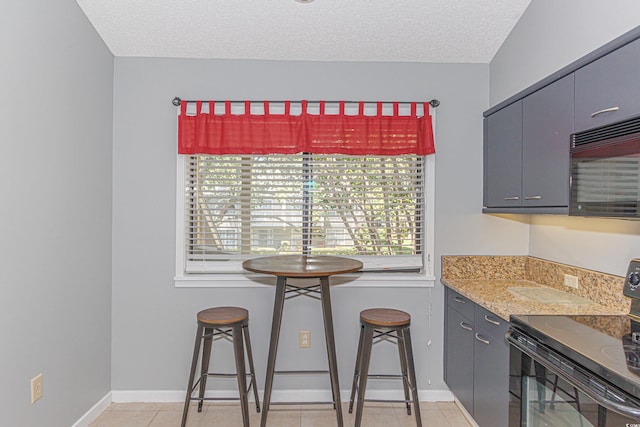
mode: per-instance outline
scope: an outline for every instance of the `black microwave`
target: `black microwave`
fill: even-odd
[[[626,121],[572,134],[570,152],[571,163],[570,178],[570,196],[569,215],[595,217],[640,218],[640,116]]]

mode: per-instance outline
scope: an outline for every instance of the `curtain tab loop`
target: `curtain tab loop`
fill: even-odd
[[[417,106],[416,102],[411,102],[411,116],[413,117],[417,117]]]
[[[377,103],[377,115],[378,117],[382,116],[383,112],[383,103],[379,101]]]
[[[263,100],[264,116],[269,116],[270,112],[270,106],[269,102],[265,100],[264,102]]]
[[[244,114],[247,115],[251,115],[251,101],[245,100],[244,103]]]
[[[196,101],[196,115],[198,115],[202,114],[202,101]]]
[[[399,103],[397,102],[393,102],[393,115],[394,117],[398,117],[399,115]]]
[[[342,116],[346,115],[345,114],[345,101],[340,101],[339,104],[339,114]]]
[[[320,101],[319,104],[319,115],[324,116],[325,114],[325,101]]]
[[[301,103],[301,115],[307,115],[308,111],[307,110],[308,106],[308,102],[306,100],[302,100]]]
[[[208,104],[209,104],[209,113],[212,117],[215,113],[215,102],[214,100],[210,100]]]
[[[182,116],[186,116],[187,112],[187,106],[188,102],[184,100],[182,100],[180,104],[181,110],[181,114]]]
[[[362,101],[361,100],[358,104],[358,115],[360,116],[364,116],[364,102]]]
[[[291,115],[290,114],[291,101],[290,100],[286,100],[284,104],[284,114],[287,116]]]
[[[227,100],[224,102],[225,106],[225,115],[231,115],[231,101],[229,100]]]

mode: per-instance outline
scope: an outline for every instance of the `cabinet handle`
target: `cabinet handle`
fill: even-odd
[[[485,321],[494,325],[500,326],[500,322],[492,319],[487,315],[484,316]]]
[[[519,200],[519,196],[508,196],[510,197],[505,197],[504,200]]]
[[[457,296],[455,296],[454,299],[457,303],[460,303],[465,304],[466,302],[467,301],[462,298]]]
[[[591,116],[592,118],[596,116],[604,113],[618,111],[619,109],[619,107],[617,105],[616,107],[612,107],[597,111],[591,114]]]
[[[525,200],[541,200],[542,198],[542,196],[538,195],[534,196],[527,196],[526,195]]]
[[[460,327],[468,331],[472,331],[472,327],[463,322],[460,322]]]
[[[480,337],[478,333],[476,333],[475,336],[476,339],[481,342],[487,345],[491,344],[489,343],[491,342]]]

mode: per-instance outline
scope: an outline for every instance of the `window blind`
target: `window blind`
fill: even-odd
[[[413,154],[400,156],[361,156],[314,154],[300,154],[238,155],[192,155],[185,158],[185,272],[190,273],[239,272],[243,260],[256,256],[294,253],[343,255],[362,260],[365,270],[419,270],[423,268],[424,158]]]

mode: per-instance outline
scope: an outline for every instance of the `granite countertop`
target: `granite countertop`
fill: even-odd
[[[441,283],[507,321],[512,314],[540,314],[579,315],[584,314],[617,315],[629,313],[628,307],[617,308],[601,304],[588,299],[583,303],[543,303],[509,290],[509,288],[541,288],[556,289],[541,285],[533,281],[518,279],[452,279],[442,278]]]

